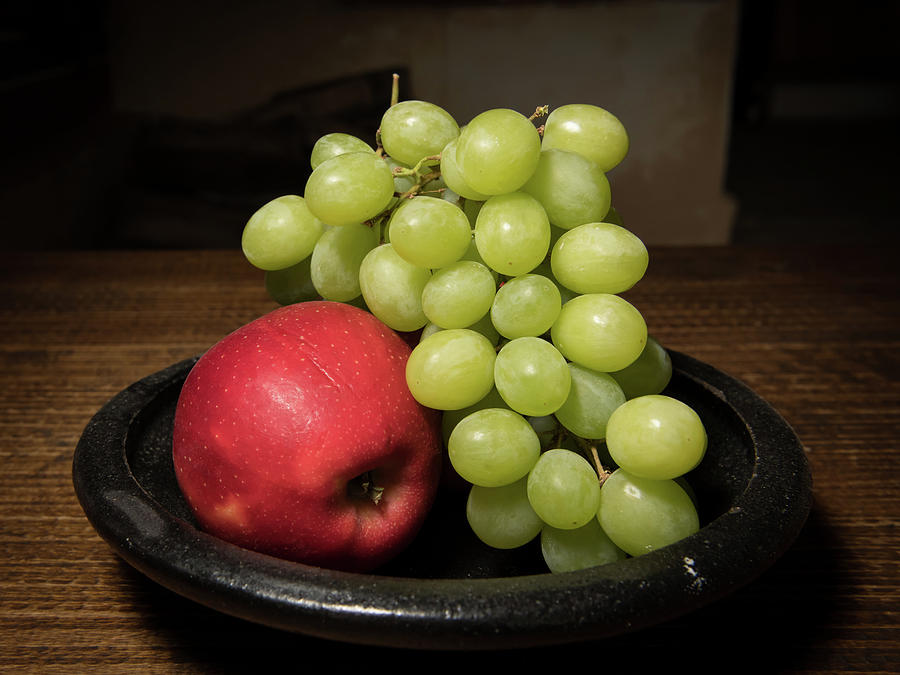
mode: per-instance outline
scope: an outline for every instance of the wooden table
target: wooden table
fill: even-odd
[[[652,333],[667,346],[692,355],[745,381],[784,415],[805,443],[814,478],[814,509],[796,544],[762,577],[722,601],[668,624],[598,643],[500,654],[424,653],[337,644],[271,630],[214,612],[163,589],[119,560],[87,522],[71,486],[71,455],[85,425],[102,404],[133,381],[201,351],[238,326],[275,307],[263,290],[261,276],[236,252],[90,252],[0,254],[0,548],[0,670],[15,672],[240,672],[244,666],[286,663],[300,671],[324,656],[331,671],[400,671],[443,663],[458,668],[494,662],[524,667],[539,657],[588,657],[598,672],[616,672],[634,663],[637,672],[650,672],[655,665],[707,672],[805,673],[896,672],[900,669],[900,527],[900,250],[887,248],[692,248],[652,248],[649,274],[626,296],[642,310]]]

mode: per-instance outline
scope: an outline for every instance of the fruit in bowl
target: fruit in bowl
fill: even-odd
[[[436,495],[441,465],[439,414],[414,400],[405,384],[405,366],[410,349],[403,339],[369,313],[344,303],[322,301],[288,305],[261,317],[223,338],[200,358],[189,374],[178,400],[173,433],[173,459],[179,487],[203,529],[227,541],[274,556],[347,571],[369,571],[403,551],[418,532]]]
[[[648,250],[612,206],[613,192],[607,173],[624,159],[630,144],[623,124],[608,111],[589,104],[537,107],[530,117],[506,108],[487,110],[461,126],[442,107],[423,101],[399,101],[396,86],[371,148],[364,140],[338,133],[323,136],[310,153],[312,170],[303,195],[285,195],[264,205],[249,219],[241,240],[248,262],[266,271],[265,286],[274,300],[291,308],[322,299],[354,304],[389,331],[401,332],[412,348],[403,360],[403,393],[441,421],[444,464],[469,492],[469,502],[459,515],[486,546],[504,548],[541,538],[550,571],[574,569],[643,554],[682,539],[699,529],[699,517],[685,477],[704,458],[706,436],[702,421],[685,405],[662,396],[673,370],[666,351],[650,333],[640,310],[621,295],[640,281],[648,268]],[[193,499],[208,525],[226,523],[240,534],[243,500],[214,491],[212,500]],[[292,527],[306,537],[328,521],[324,507],[299,518],[291,511]],[[342,437],[345,426],[362,438],[368,429],[337,423],[343,401],[323,401],[329,417],[320,423]],[[342,485],[354,476],[328,466],[329,456],[318,453],[316,470],[341,477]],[[326,340],[305,358],[334,362]],[[308,477],[294,471],[279,487],[289,491]],[[345,401],[355,421],[365,407]],[[274,514],[283,507],[276,501],[258,508]],[[414,423],[406,411],[395,422],[400,427]],[[253,367],[241,364],[241,375],[252,382]],[[342,529],[333,525],[322,540],[338,537]],[[247,363],[278,361],[252,354]],[[264,428],[266,412],[261,406],[255,419]],[[182,456],[178,470],[188,472],[191,463]],[[197,437],[195,447],[220,442]],[[346,563],[326,556],[307,560]],[[377,386],[368,403],[377,405]],[[370,568],[386,560],[376,556]]]

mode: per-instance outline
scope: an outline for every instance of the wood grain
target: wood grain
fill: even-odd
[[[616,639],[561,648],[482,654],[436,654],[341,645],[270,630],[207,610],[156,585],[119,560],[86,521],[71,484],[71,454],[88,420],[110,397],[135,380],[198,353],[235,328],[274,307],[263,291],[262,276],[233,251],[21,253],[0,255],[0,541],[0,669],[10,672],[261,672],[287,658],[292,669],[303,670],[323,656],[337,673],[384,666],[397,673],[437,663],[459,668],[475,663],[524,667],[544,658],[589,657],[599,672],[648,672],[655,668],[709,668],[713,672],[800,673],[892,673],[900,669],[900,536],[900,276],[895,249],[677,247],[652,249],[648,276],[624,295],[643,312],[652,333],[666,345],[710,363],[747,383],[782,413],[804,442],[814,477],[814,511],[795,545],[762,577],[723,600],[679,620]]]

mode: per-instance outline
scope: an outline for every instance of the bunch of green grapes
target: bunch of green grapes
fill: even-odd
[[[249,219],[241,243],[248,262],[266,271],[265,286],[281,305],[320,298],[359,305],[396,331],[418,336],[405,369],[410,392],[422,405],[443,411],[444,440],[452,467],[471,485],[465,514],[473,531],[484,543],[497,548],[519,547],[540,536],[544,558],[551,572],[579,569],[642,554],[678,540],[698,529],[697,510],[682,478],[706,453],[706,434],[699,416],[685,404],[662,394],[672,374],[668,353],[649,333],[640,311],[621,296],[644,276],[649,254],[641,240],[626,228],[613,207],[607,173],[624,159],[630,142],[622,123],[606,110],[587,103],[538,108],[530,118],[511,109],[488,109],[461,127],[447,111],[430,102],[394,100],[383,116],[374,148],[357,137],[335,132],[320,138],[311,152],[311,172],[303,196],[287,195],[267,203]]]

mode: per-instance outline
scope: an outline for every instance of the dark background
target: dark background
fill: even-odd
[[[109,12],[106,3],[93,0],[75,3],[7,1],[0,12],[0,194],[4,249],[171,248],[236,247],[247,216],[267,199],[293,190],[308,170],[308,151],[320,131],[338,128],[375,129],[384,107],[384,71],[351,76],[356,97],[335,109],[334,92],[347,82],[328,80],[289,94],[311,113],[304,118],[264,116],[259,109],[225,123],[155,118],[116,110],[110,77]],[[724,188],[738,203],[731,243],[788,242],[897,243],[899,92],[897,76],[900,3],[823,3],[794,0],[790,2],[745,2],[741,5],[733,83],[729,148]],[[148,211],[161,216],[152,228],[135,225]],[[384,11],[401,11],[409,5],[384,3]],[[167,214],[178,214],[171,227],[161,226]]]

